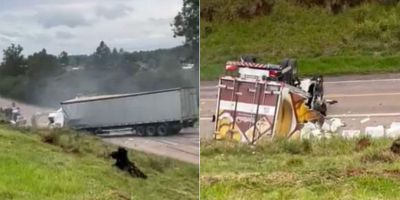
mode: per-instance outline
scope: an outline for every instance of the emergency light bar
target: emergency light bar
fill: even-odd
[[[270,64],[265,64],[257,63],[247,62],[233,61],[229,61],[226,63],[226,67],[227,71],[229,69],[235,70],[238,68],[242,67],[253,68],[260,69],[271,70],[269,69],[276,70],[282,70],[282,68],[280,65]]]

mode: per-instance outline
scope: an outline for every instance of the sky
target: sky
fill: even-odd
[[[185,38],[173,38],[173,34],[171,24],[175,15],[179,12],[183,4],[182,0],[0,0],[0,50],[4,49],[12,43],[19,44],[24,48],[23,53],[25,55],[31,54],[45,48],[47,52],[56,55],[65,50],[69,55],[82,54],[92,54],[102,39],[110,47],[122,48],[127,51],[151,50],[161,48],[168,48],[177,46],[183,44]]]

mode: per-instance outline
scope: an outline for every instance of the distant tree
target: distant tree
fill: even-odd
[[[113,56],[117,56],[119,53],[117,49],[115,48],[113,48],[112,53]]]
[[[6,48],[8,49],[3,50],[3,60],[0,66],[0,75],[11,76],[15,76],[24,74],[26,69],[26,62],[23,55],[22,54],[23,49],[21,45],[10,44],[12,45]]]
[[[172,23],[173,29],[174,37],[180,37],[184,36],[185,38],[185,43],[193,46],[194,44],[198,44],[199,40],[199,0],[183,0],[183,6],[181,11],[175,16],[173,24]]]
[[[108,66],[109,64],[110,59],[111,55],[111,51],[109,47],[106,45],[104,41],[101,41],[99,45],[96,49],[96,51],[93,55],[93,59],[95,67],[99,67],[104,68]]]
[[[68,53],[64,51],[63,51],[59,54],[58,58],[59,62],[61,65],[65,66],[69,65],[69,62]]]
[[[196,71],[199,69],[198,61],[199,61],[199,7],[199,0],[183,0],[183,6],[181,11],[175,16],[174,21],[172,25],[173,27],[174,37],[180,37],[185,36],[185,44],[191,47],[192,51],[190,56],[188,57],[186,62],[190,62],[194,63]]]
[[[29,56],[27,60],[28,67],[27,74],[32,78],[35,80],[39,80],[48,76],[57,74],[61,72],[62,72],[61,67],[60,67],[56,56],[48,54],[47,53],[46,49],[42,49],[41,51]]]

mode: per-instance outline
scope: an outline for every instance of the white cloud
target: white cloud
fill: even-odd
[[[110,47],[123,48],[128,51],[145,50],[174,47],[183,43],[183,38],[172,38],[173,34],[171,30],[170,24],[182,5],[182,0],[169,0],[165,1],[159,0],[134,0],[130,1],[118,0],[111,1],[103,0],[90,0],[82,1],[74,0],[70,1],[64,0],[53,1],[49,0],[31,0],[27,1],[17,0],[4,2],[0,0],[0,45],[0,49],[4,49],[11,43],[17,43],[24,47],[24,54],[30,54],[46,48],[48,52],[56,55],[64,50],[71,54],[91,54],[103,39]]]

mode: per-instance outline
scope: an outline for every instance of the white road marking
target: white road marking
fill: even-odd
[[[395,117],[400,116],[400,113],[364,113],[360,114],[339,114],[329,115],[326,117],[333,118],[339,118],[358,117]]]
[[[332,97],[360,97],[377,96],[393,96],[400,95],[400,92],[396,93],[372,93],[356,94],[333,94],[327,95],[325,96],[329,98]]]
[[[400,79],[368,79],[366,80],[356,80],[340,81],[324,81],[324,84],[329,84],[346,83],[356,83],[373,82],[387,82],[396,81],[400,81]]]
[[[327,118],[349,118],[354,117],[352,118],[370,117],[395,117],[400,116],[400,113],[361,113],[357,114],[353,113],[354,114],[338,114],[328,115]],[[200,117],[200,120],[203,121],[210,121],[211,123],[212,118],[210,117]]]

